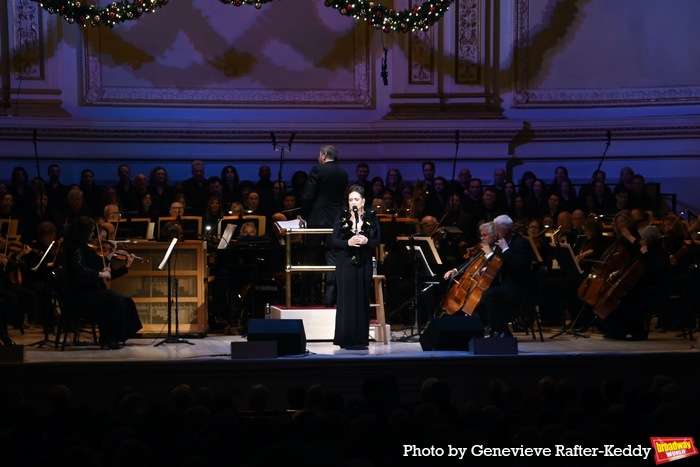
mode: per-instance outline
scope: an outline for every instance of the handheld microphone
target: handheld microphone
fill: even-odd
[[[352,209],[355,217],[356,223],[355,234],[359,233],[358,232],[357,224],[359,224],[359,217],[358,208],[357,206],[353,206]]]

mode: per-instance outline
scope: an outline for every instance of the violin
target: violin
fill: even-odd
[[[28,248],[29,247],[17,240],[9,240],[3,237],[0,237],[0,247],[3,251],[3,255],[7,260],[3,268],[10,282],[16,285],[22,285],[23,280],[22,275],[22,271],[20,265],[21,258],[20,257],[22,252],[26,253]],[[12,263],[13,267],[9,270],[7,270],[7,264]]]
[[[128,251],[124,250],[115,250],[113,256],[112,255],[113,258],[118,260],[125,261],[127,260],[130,254]],[[132,255],[135,260],[138,260],[143,263],[149,263],[149,260],[136,255]]]
[[[4,254],[8,257],[10,253],[18,253],[23,250],[24,246],[21,242],[17,240],[13,240],[7,241],[7,239],[3,237],[0,237],[0,249],[4,250]]]
[[[123,261],[127,260],[130,254],[128,251],[116,249],[115,244],[109,241],[105,241],[98,244],[92,242],[88,243],[88,247],[89,247],[99,255],[97,256],[106,257],[111,256],[111,258]],[[132,255],[134,259],[146,263],[150,261],[148,260],[136,255]]]

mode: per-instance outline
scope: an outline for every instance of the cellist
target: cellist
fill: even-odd
[[[475,254],[469,255],[464,255],[467,261],[458,267],[447,271],[443,276],[446,281],[450,281],[456,275],[463,274],[463,276],[451,286],[450,290],[443,299],[442,307],[448,314],[452,314],[463,307],[472,289],[478,281],[481,270],[487,263],[487,259],[493,255],[496,239],[496,235],[493,222],[487,222],[480,225],[479,229],[481,241],[478,245],[469,249]],[[482,251],[475,251],[478,249]]]
[[[664,250],[661,241],[661,234],[655,226],[648,225],[638,230],[639,240],[634,243],[635,254],[630,261],[621,268],[611,273],[611,280],[617,280],[628,269],[640,262],[643,267],[643,274],[632,283],[628,284],[629,289],[607,318],[600,323],[606,333],[603,337],[624,340],[646,340],[648,333],[647,324],[650,307],[668,295],[668,286],[667,282],[669,262],[668,255]]]
[[[485,336],[490,337],[513,337],[507,326],[512,317],[510,311],[518,303],[524,301],[530,281],[531,249],[529,242],[521,235],[515,232],[513,220],[506,215],[500,215],[494,219],[493,223],[497,239],[492,255],[500,255],[502,259],[502,264],[496,278],[484,292],[477,308],[478,313],[485,325]]]
[[[496,240],[496,234],[493,222],[485,222],[479,226],[480,237],[481,241],[478,245],[487,257],[493,254]],[[466,268],[464,267],[472,260],[468,257],[468,261],[456,268],[447,271],[444,275],[444,279],[449,281],[453,277]]]
[[[524,303],[531,283],[531,248],[528,241],[514,230],[514,224],[511,218],[506,215],[502,215],[494,218],[494,225],[498,239],[496,253],[501,255],[503,261],[497,278],[484,293],[478,309],[480,316],[487,326],[485,335],[491,337],[512,337],[512,333],[508,328],[508,324],[512,319],[511,312],[518,303]]]

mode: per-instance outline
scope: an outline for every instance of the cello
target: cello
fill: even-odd
[[[601,295],[605,293],[609,287],[608,278],[615,271],[620,269],[631,260],[631,256],[621,237],[618,237],[615,241],[605,252],[596,266],[592,268],[590,272],[581,283],[577,291],[578,298],[590,306],[594,306],[598,301]]]
[[[440,306],[447,314],[452,315],[463,308],[466,302],[468,297],[476,284],[476,279],[479,272],[485,265],[487,261],[484,251],[482,250],[469,260],[463,267],[459,269],[455,275],[463,274],[459,280],[455,280],[455,284],[451,288],[442,300]]]
[[[471,317],[481,300],[484,291],[488,289],[499,271],[503,263],[503,258],[499,252],[494,252],[486,261],[485,268],[481,269],[478,275],[478,279],[461,310]]]
[[[632,227],[634,223],[629,213],[624,211],[617,214],[613,222],[617,237],[615,241],[605,252],[602,256],[597,266],[593,268],[586,278],[580,284],[577,294],[582,301],[593,307],[598,301],[608,290],[612,284],[608,280],[613,272],[623,269],[633,258],[631,248],[636,239],[628,230]]]
[[[605,292],[599,298],[593,308],[593,312],[602,319],[605,319],[617,306],[631,288],[639,281],[646,271],[647,267],[645,263],[641,260],[642,253],[639,253],[618,271],[614,271],[606,281],[608,286]]]

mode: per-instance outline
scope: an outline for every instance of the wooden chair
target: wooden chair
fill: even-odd
[[[68,334],[73,332],[73,343],[77,345],[80,343],[80,334],[83,329],[87,329],[91,332],[93,345],[99,345],[97,330],[97,319],[93,310],[88,310],[73,304],[65,292],[66,290],[66,272],[64,268],[55,268],[53,272],[54,280],[56,306],[60,311],[60,315],[56,329],[55,340],[54,345],[57,350],[60,344],[62,351],[65,350]]]

